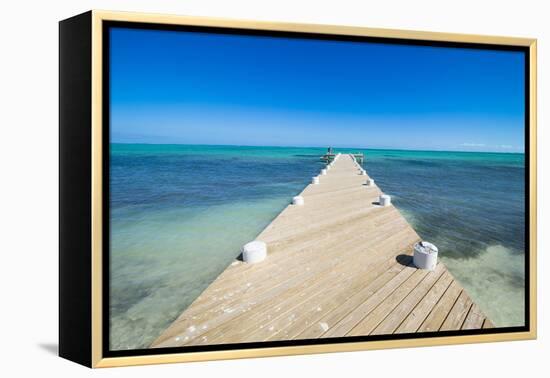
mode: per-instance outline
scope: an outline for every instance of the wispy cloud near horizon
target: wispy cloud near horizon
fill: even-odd
[[[497,152],[501,150],[507,150],[507,152],[524,152],[524,148],[521,146],[516,146],[508,144],[499,144],[491,145],[493,144],[480,143],[466,142],[460,144],[459,147],[460,148],[468,150],[482,151],[493,152]]]
[[[483,143],[463,143],[459,145],[463,147],[484,147],[487,145]]]

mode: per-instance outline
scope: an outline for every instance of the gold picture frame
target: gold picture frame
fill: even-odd
[[[82,325],[67,329],[62,325],[60,340],[60,355],[92,367],[107,367],[274,356],[396,348],[535,339],[537,334],[537,274],[536,253],[537,241],[536,224],[537,196],[536,75],[537,43],[535,39],[386,29],[346,26],[268,22],[154,14],[117,12],[95,10],[61,23],[62,34],[72,33],[76,30],[86,30],[89,34],[88,43],[83,48],[90,50],[82,59],[92,58],[89,63],[90,75],[86,90],[90,89],[89,118],[90,125],[86,132],[89,143],[90,160],[89,175],[89,212],[89,245],[82,241],[81,248],[89,248],[89,255],[78,263],[68,259],[66,265],[77,271],[89,271],[91,293],[83,295],[83,300],[89,302],[90,315],[82,320]],[[103,147],[104,97],[103,66],[104,26],[106,22],[122,22],[146,24],[179,25],[284,32],[307,33],[421,41],[516,46],[528,48],[529,115],[529,148],[528,152],[529,166],[529,235],[525,235],[529,243],[528,307],[529,319],[529,329],[521,332],[496,333],[387,340],[270,347],[261,347],[249,349],[237,349],[111,357],[103,356],[103,338],[105,325],[103,319],[104,274],[103,269],[104,250],[103,241],[104,220],[103,205]],[[75,304],[60,297],[60,323],[65,324],[69,317],[80,316],[70,308]],[[69,297],[77,294],[64,291],[67,285],[72,285],[77,290],[82,290],[81,286],[71,281],[70,274],[61,269],[61,294]],[[82,120],[63,119],[64,109],[76,100],[61,96],[61,134],[69,125],[64,126],[63,122]],[[64,69],[63,60],[64,52],[77,45],[79,41],[65,40],[61,35],[61,76]],[[84,347],[86,356],[70,352],[79,339],[87,341],[89,336],[89,350]],[[90,322],[86,337],[76,335],[77,330],[84,328]],[[61,250],[61,264],[69,257]],[[77,193],[70,201],[82,200]],[[61,158],[63,164],[63,152]]]

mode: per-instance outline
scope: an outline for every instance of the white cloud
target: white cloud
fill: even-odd
[[[484,147],[487,146],[483,143],[462,143],[461,146],[466,147]]]

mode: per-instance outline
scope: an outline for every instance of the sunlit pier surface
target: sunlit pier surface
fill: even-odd
[[[412,262],[413,245],[421,239],[394,205],[381,206],[379,202],[381,191],[375,184],[367,185],[368,175],[356,162],[354,155],[338,155],[324,175],[318,175],[318,184],[312,183],[302,191],[303,205],[288,205],[255,239],[267,243],[267,258],[251,265],[237,258],[153,343],[151,347],[169,347],[197,345],[393,334],[489,328],[494,326],[440,261],[432,272],[416,268]]]

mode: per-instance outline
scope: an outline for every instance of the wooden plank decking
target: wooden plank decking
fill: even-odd
[[[441,262],[433,272],[416,269],[412,264],[412,246],[420,238],[394,206],[382,207],[376,204],[381,191],[377,186],[365,187],[366,176],[362,176],[350,155],[341,155],[325,176],[320,176],[320,184],[307,186],[301,194],[305,200],[304,206],[289,206],[256,238],[268,244],[268,258],[259,264],[246,264],[236,259],[158,338],[151,347],[168,347],[189,345],[254,342],[272,340],[306,339],[377,334],[405,333],[484,328],[493,326]]]

